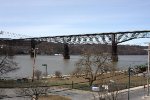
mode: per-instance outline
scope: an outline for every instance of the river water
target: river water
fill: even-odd
[[[42,64],[47,64],[48,75],[49,74],[53,74],[56,72],[54,71],[59,71],[63,74],[70,74],[75,68],[75,64],[80,58],[80,56],[71,56],[69,60],[65,60],[64,61],[63,56],[45,56],[37,55],[35,62],[35,69],[41,70],[43,74],[45,71],[45,66],[42,66]],[[14,72],[12,72],[6,75],[5,74],[5,78],[6,76],[14,78],[30,77],[32,76],[33,60],[34,59],[31,59],[29,55],[17,55],[19,56],[15,56],[13,60],[19,64],[17,65],[21,68],[20,69]],[[135,65],[143,64],[147,63],[147,55],[121,55],[120,54],[118,63],[116,63],[116,66],[121,69],[127,69],[130,65],[131,67]]]

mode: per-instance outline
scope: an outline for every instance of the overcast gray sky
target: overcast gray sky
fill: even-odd
[[[35,36],[48,36],[65,35],[91,33],[112,32],[123,31],[146,30],[150,30],[150,0],[0,0],[1,5],[0,8],[0,30],[24,35]],[[141,40],[136,40],[125,43],[138,44],[136,43],[143,44],[146,42],[150,42],[148,39],[139,39]]]

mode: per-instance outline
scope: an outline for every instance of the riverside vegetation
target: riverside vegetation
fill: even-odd
[[[43,79],[38,76],[42,74],[41,73],[37,75],[37,80],[35,79],[33,83],[30,79],[8,80],[0,80],[0,87],[3,88],[20,88],[22,92],[20,92],[21,94],[19,95],[26,95],[31,97],[34,96],[38,99],[35,100],[38,100],[43,94],[47,94],[47,90],[49,90],[53,87],[58,88],[75,89],[79,89],[84,90],[91,91],[91,86],[96,85],[100,86],[101,85],[109,85],[110,82],[112,82],[116,84],[118,88],[115,88],[118,90],[114,90],[113,88],[113,91],[117,91],[122,89],[126,89],[128,86],[129,77],[128,73],[130,72],[126,71],[121,71],[114,66],[113,65],[111,62],[110,56],[109,53],[104,53],[104,51],[94,51],[94,48],[87,50],[82,50],[87,52],[83,52],[81,59],[77,62],[76,66],[77,66],[76,70],[68,77],[67,78],[60,74],[62,73],[57,71],[56,73],[55,73],[57,77],[47,78]],[[136,71],[137,69],[131,73],[131,75],[130,82],[131,80],[130,86],[133,87],[141,85],[144,86],[146,83],[146,79],[143,75],[139,74],[140,72],[141,71]],[[8,57],[7,56],[4,58],[2,58],[1,63],[1,75],[18,69],[18,68],[15,62],[5,59]],[[39,91],[39,89],[44,89],[44,92],[36,92],[34,95],[34,92],[31,92],[32,90],[35,91],[35,90]],[[28,94],[25,94],[23,93],[24,91],[26,93]],[[35,84],[39,84],[37,85],[35,87]],[[31,93],[28,93],[30,90]],[[139,69],[141,69],[140,66]],[[12,70],[9,69],[12,68]],[[113,92],[112,91],[108,91],[111,92]],[[25,91],[27,90],[28,92]]]

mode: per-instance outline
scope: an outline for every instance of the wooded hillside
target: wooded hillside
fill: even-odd
[[[69,45],[70,53],[72,55],[79,55],[83,52],[89,49],[95,50],[99,50],[104,52],[111,53],[111,45],[97,44],[75,44],[73,45]],[[43,55],[50,55],[59,54],[63,54],[64,49],[64,45],[63,44],[55,43],[41,42],[43,43],[41,43],[37,45],[36,44],[36,48],[38,48],[37,53]],[[147,46],[130,45],[118,45],[118,54],[121,55],[146,55],[147,53],[147,51],[143,50],[147,48]],[[14,46],[16,47],[12,46],[14,47],[4,47],[0,49],[0,54],[7,54],[5,53],[14,54],[30,54],[31,47],[29,46]]]

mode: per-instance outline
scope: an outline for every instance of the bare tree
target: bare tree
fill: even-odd
[[[73,73],[74,75],[78,75],[78,76],[80,75],[81,77],[85,77],[84,78],[89,80],[89,83],[90,87],[93,83],[93,82],[97,80],[97,77],[100,77],[104,73],[111,70],[112,66],[111,68],[111,57],[108,53],[96,52],[86,51],[88,52],[86,52],[82,55],[80,60],[76,63],[76,67],[77,67]]]
[[[4,74],[6,74],[10,72],[15,71],[18,69],[19,69],[19,66],[18,68],[17,63],[12,60],[11,57],[5,56],[0,56],[0,76]],[[4,89],[0,89],[0,98],[4,97],[5,96],[6,96],[5,90]]]
[[[4,57],[0,57],[0,75],[6,74],[6,73],[17,70],[18,69],[20,68],[18,67],[16,62],[15,62],[11,59],[6,56]]]
[[[39,96],[44,95],[46,95],[48,90],[48,88],[45,84],[45,86],[41,86],[41,82],[40,84],[38,83],[39,84],[33,83],[30,87],[26,88],[22,88],[16,89],[16,94],[18,94],[20,96],[28,96],[33,100],[38,100],[39,98]]]
[[[35,75],[37,79],[38,80],[39,80],[42,74],[42,71],[38,70],[35,71]]]
[[[119,85],[118,84],[114,82],[111,82],[107,85],[109,86],[108,91],[109,93],[107,95],[108,100],[117,100],[117,99],[119,92]]]

